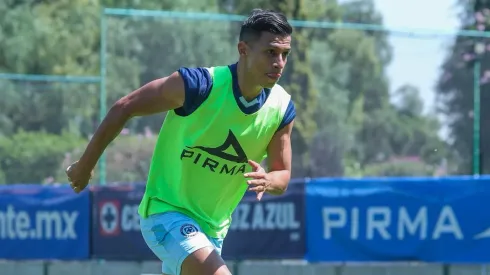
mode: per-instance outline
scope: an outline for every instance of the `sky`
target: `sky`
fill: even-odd
[[[388,68],[388,73],[391,80],[390,87],[391,92],[405,83],[409,83],[419,88],[425,105],[425,112],[430,111],[434,105],[434,87],[440,74],[439,68],[448,52],[447,47],[454,39],[449,36],[435,36],[431,38],[426,36],[423,39],[397,35],[390,35],[390,44],[393,46],[394,56],[392,63]],[[409,28],[439,30],[457,30],[460,22],[457,17],[458,7],[455,0],[412,0],[408,1],[394,0],[374,0],[377,10],[382,14],[385,26],[396,28]]]
[[[411,84],[417,87],[424,102],[424,113],[434,112],[435,88],[437,80],[441,73],[440,67],[448,53],[448,47],[455,37],[441,35],[419,38],[392,34],[389,40],[393,48],[393,60],[388,69],[388,73],[390,81],[390,92],[407,83]],[[408,1],[394,0],[374,0],[376,9],[382,14],[385,26],[392,28],[400,28],[442,30],[458,30],[460,22],[457,16],[458,8],[455,0],[412,0]],[[442,138],[447,138],[448,132],[444,117],[438,116],[442,124],[439,134]]]

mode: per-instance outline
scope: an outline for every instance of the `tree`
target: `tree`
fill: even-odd
[[[456,36],[453,43],[448,49],[447,56],[443,64],[437,87],[437,101],[440,102],[439,113],[445,116],[448,124],[451,143],[451,147],[457,155],[459,166],[456,173],[463,174],[472,174],[473,129],[474,109],[473,103],[474,77],[474,65],[478,58],[481,65],[481,72],[487,72],[490,60],[488,53],[489,43],[488,39]],[[463,30],[489,30],[490,3],[482,0],[461,3],[463,10],[460,16]],[[490,147],[484,141],[490,139],[490,131],[484,124],[490,120],[490,108],[486,107],[490,101],[488,79],[484,73],[476,76],[481,79],[481,124],[481,149],[482,173],[490,173]],[[484,50],[481,55],[477,55],[475,51],[477,44],[482,44]]]
[[[95,46],[98,42],[97,37],[97,26],[95,22],[98,11],[91,6],[84,6],[84,1],[59,1],[55,3],[27,1],[20,3],[14,1],[0,6],[0,12],[4,15],[0,19],[0,32],[2,36],[0,44],[0,71],[12,73],[71,75],[95,75],[98,71],[98,57]],[[2,98],[0,102],[2,109],[2,127],[3,133],[12,133],[19,129],[38,131],[42,129],[52,133],[61,133],[64,128],[72,128],[75,133],[87,134],[93,131],[94,126],[93,121],[97,116],[96,100],[97,86],[86,84],[66,84],[42,81],[2,81],[1,86]]]
[[[361,175],[360,169],[372,161],[384,151],[389,151],[387,147],[387,137],[379,134],[378,124],[389,109],[389,96],[387,82],[385,74],[385,67],[391,60],[391,49],[385,33],[344,29],[340,28],[328,30],[315,30],[315,42],[311,48],[320,53],[315,62],[315,75],[318,80],[321,100],[325,104],[320,104],[316,117],[320,130],[317,134],[312,153],[317,155],[314,159],[315,166],[313,176],[323,176],[328,175],[341,176],[346,174],[351,175]],[[372,1],[350,1],[338,6],[340,20],[358,23],[382,24],[381,16],[375,11]],[[318,148],[330,148],[330,154]],[[317,47],[324,48],[319,51]]]
[[[295,27],[293,39],[293,53],[280,83],[292,96],[298,110],[293,139],[294,157],[293,176],[337,176],[387,173],[392,167],[396,167],[396,173],[430,173],[445,157],[443,150],[433,151],[444,146],[436,134],[440,126],[434,117],[420,113],[421,103],[416,88],[409,85],[400,88],[397,103],[392,105],[385,68],[391,61],[391,49],[385,32]],[[99,75],[100,33],[100,6],[123,8],[223,12],[247,15],[254,7],[271,8],[284,12],[290,19],[308,20],[343,21],[376,24],[382,24],[382,19],[371,1],[353,1],[338,3],[334,0],[255,0],[251,1],[219,0],[192,1],[148,0],[104,0],[88,6],[86,0],[32,1],[2,1],[0,5],[0,72],[39,74]],[[38,182],[50,177],[60,180],[64,178],[63,171],[69,156],[76,156],[98,124],[98,85],[47,82],[1,81],[0,118],[0,182]],[[116,100],[147,82],[171,73],[181,66],[209,66],[235,62],[239,25],[235,22],[161,18],[157,17],[129,17],[107,16],[107,93],[109,106]],[[158,132],[165,114],[150,117],[133,119],[124,131],[127,136],[116,139],[108,150],[109,167],[108,176],[111,181],[144,181],[147,163],[155,138],[141,138],[141,133]],[[411,169],[405,169],[399,160],[414,157],[421,160]],[[471,104],[471,99],[452,101],[451,110],[469,111],[457,104]],[[469,72],[453,71],[464,75],[465,85],[472,79]],[[471,127],[467,120],[456,123],[457,127]],[[11,146],[17,142],[22,142],[22,153]],[[49,143],[61,146],[40,150]],[[30,171],[29,175],[21,174],[19,169]],[[459,62],[453,68],[460,71]],[[460,147],[468,144],[455,142]],[[468,96],[459,92],[458,97]],[[50,160],[42,164],[41,159]]]
[[[402,143],[396,142],[397,138],[405,141],[410,139],[418,132],[421,136],[417,141],[433,140],[427,137],[437,137],[437,126],[426,132],[418,129],[408,130],[404,129],[404,118],[390,102],[390,98],[386,68],[391,61],[392,51],[388,41],[386,32],[380,32],[339,29],[319,29],[295,27],[293,38],[293,50],[294,54],[290,57],[286,72],[280,82],[292,96],[299,111],[293,139],[294,164],[293,176],[329,176],[362,175],[364,167],[407,154],[423,155],[422,151],[414,152],[405,148]],[[284,12],[291,19],[308,20],[345,21],[359,23],[382,24],[382,17],[375,9],[373,1],[351,1],[340,4],[334,1],[327,1],[327,5],[314,1],[301,1],[292,0],[265,2],[257,1],[236,3],[226,6],[228,11],[245,14],[255,7],[270,8]],[[415,118],[421,126],[432,119],[421,115]],[[402,100],[405,104],[409,97]]]
[[[416,87],[409,85],[404,85],[395,92],[397,96],[398,102],[394,107],[397,119],[396,120],[397,124],[392,127],[392,133],[390,134],[392,147],[396,156],[413,156],[420,157],[425,163],[436,166],[440,164],[449,157],[446,144],[439,135],[439,130],[441,129],[441,125],[436,116],[432,114],[423,114],[423,102],[419,95],[420,93]]]
[[[0,72],[54,75],[99,75],[100,32],[99,27],[101,6],[147,9],[180,9],[200,11],[216,9],[216,4],[212,0],[195,3],[188,1],[159,1],[155,0],[141,1],[103,1],[94,5],[87,5],[86,0],[62,1],[9,1],[0,3],[0,50]],[[219,39],[219,35],[226,26],[210,22],[202,22],[197,29],[195,21],[183,21],[177,25],[171,20],[146,18],[138,20],[126,16],[123,20],[108,18],[108,73],[107,86],[109,106],[118,98],[149,81],[169,73],[181,66],[199,66],[227,60],[227,50],[216,46],[211,40]],[[29,142],[38,139],[44,140],[47,133],[59,136],[68,131],[77,136],[85,138],[92,134],[98,123],[99,115],[98,86],[85,84],[66,84],[43,81],[1,81],[0,85],[2,94],[0,101],[0,135],[9,140],[21,131],[26,131],[33,137]],[[163,115],[134,120],[128,125],[132,134],[144,131],[145,127],[151,125],[154,131],[159,129]],[[40,179],[36,175],[51,174],[52,169],[46,169],[35,166],[29,166],[33,178]],[[7,180],[17,182],[28,179],[24,177],[13,178],[13,172],[4,170]],[[198,42],[203,44],[202,51],[191,50]],[[54,154],[51,160],[57,160],[58,151],[45,150]],[[7,156],[8,150],[0,154],[0,160]],[[63,147],[68,152],[74,148]],[[4,166],[10,170],[14,166]]]
[[[318,32],[315,41],[310,44],[314,52],[318,52],[319,47],[323,47],[322,55],[312,63],[319,76],[320,103],[316,117],[319,127],[312,149],[314,168],[313,176],[340,175],[354,176],[369,175],[377,163],[389,163],[394,160],[406,157],[418,157],[428,165],[438,165],[445,156],[444,145],[438,135],[439,124],[436,118],[422,114],[423,104],[418,94],[418,89],[409,85],[400,88],[395,94],[398,98],[399,106],[392,105],[385,67],[391,62],[392,52],[386,32],[380,32],[339,29],[323,33]],[[342,19],[349,22],[375,24],[382,24],[382,18],[375,9],[372,1],[351,1],[340,5]],[[434,168],[428,166],[423,170],[431,174]],[[411,116],[406,116],[408,109],[413,107]],[[385,168],[376,171],[386,171]]]
[[[6,183],[41,183],[49,179],[56,176],[61,167],[61,164],[67,153],[74,148],[85,142],[74,134],[64,133],[58,135],[42,132],[26,132],[21,130],[10,137],[0,137],[0,171],[3,171],[3,177]]]
[[[292,96],[298,111],[293,132],[292,139],[294,146],[293,154],[295,159],[295,164],[293,167],[293,177],[299,177],[307,176],[311,174],[312,165],[310,151],[310,145],[313,141],[314,136],[317,129],[316,121],[314,117],[318,100],[318,92],[311,63],[311,58],[310,45],[313,29],[295,27],[292,42],[293,53],[289,59],[288,64],[280,83]],[[228,10],[240,14],[249,14],[252,9],[258,7],[265,9],[271,9],[279,11],[285,14],[289,19],[304,20],[315,20],[325,15],[332,5],[325,5],[322,1],[316,0],[301,1],[297,0],[288,0],[260,1],[255,1],[235,3],[235,5],[227,6]]]
[[[183,66],[187,67],[214,66],[220,64],[229,64],[235,61],[235,52],[236,46],[228,43],[231,39],[233,24],[223,24],[215,21],[201,20],[178,19],[161,17],[130,17],[108,16],[107,51],[108,102],[112,103],[122,96],[152,80],[168,75]],[[171,10],[184,10],[215,11],[216,7],[213,1],[203,1],[195,2],[192,6],[186,1],[164,1],[161,6]],[[133,119],[128,127],[132,132],[142,132],[148,125],[154,131],[159,131],[165,114],[160,114],[149,117]],[[237,35],[236,30],[233,35]]]

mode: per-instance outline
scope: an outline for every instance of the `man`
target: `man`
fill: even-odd
[[[284,15],[273,11],[254,10],[242,26],[238,45],[239,61],[233,65],[208,68],[182,68],[166,77],[152,81],[117,101],[112,107],[92,138],[80,160],[66,170],[75,192],[81,192],[89,182],[91,172],[106,147],[118,134],[131,117],[148,115],[168,111],[160,132],[152,160],[145,193],[139,208],[142,235],[150,248],[163,261],[162,272],[169,275],[218,275],[231,274],[220,255],[223,241],[231,222],[231,215],[246,191],[256,192],[259,201],[265,192],[278,196],[286,190],[290,179],[291,161],[291,146],[290,137],[295,116],[295,109],[289,94],[280,86],[276,84],[284,70],[290,50],[292,28]],[[268,162],[268,172],[258,164],[267,156]]]

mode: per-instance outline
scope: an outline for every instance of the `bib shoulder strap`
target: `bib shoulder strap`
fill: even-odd
[[[229,83],[231,82],[232,76],[228,66],[216,66],[214,67],[208,67],[206,68],[210,74],[213,80],[213,83],[217,86],[221,86],[222,84]]]

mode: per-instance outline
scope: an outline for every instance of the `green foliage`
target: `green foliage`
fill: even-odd
[[[108,160],[107,180],[111,182],[130,182],[145,181],[149,172],[150,162],[153,154],[153,150],[156,143],[157,135],[147,134],[145,135],[134,135],[121,137],[114,142],[114,144],[107,150]]]
[[[141,182],[146,180],[149,169],[154,147],[158,137],[152,133],[149,128],[145,128],[146,134],[125,134],[129,129],[125,129],[122,135],[116,138],[106,150],[107,160],[107,182]],[[62,164],[56,172],[56,181],[64,181],[66,177],[65,172],[65,168],[79,158],[85,148],[86,144],[85,142],[69,148],[70,152],[67,157],[63,159]],[[97,169],[91,182],[97,183],[100,179]]]
[[[4,136],[0,137],[0,169],[4,174],[5,181],[9,183],[41,183],[56,175],[64,158],[66,153],[71,149],[84,143],[86,141],[72,134],[64,133],[57,135],[44,132],[27,132],[20,129],[17,133],[9,137]]]
[[[0,184],[4,184],[8,183],[6,182],[6,178],[5,174],[1,169],[0,171]]]
[[[371,164],[365,168],[364,176],[377,177],[375,176],[394,177],[412,177],[431,176],[435,176],[434,168],[429,166],[421,161],[415,160],[395,160],[389,162],[377,164]]]
[[[441,71],[437,87],[437,94],[439,102],[439,112],[449,118],[448,123],[451,147],[460,160],[460,164],[457,168],[459,173],[472,174],[473,161],[472,157],[473,145],[474,99],[473,94],[475,85],[474,80],[474,65],[478,58],[481,65],[480,75],[476,76],[480,79],[481,109],[480,119],[481,141],[481,156],[480,160],[482,165],[480,172],[486,174],[490,173],[490,145],[486,141],[490,139],[490,128],[485,126],[490,119],[490,109],[487,104],[490,100],[490,90],[488,72],[490,65],[489,47],[490,42],[489,38],[478,38],[457,36],[448,48],[446,58],[441,67]],[[462,10],[460,15],[461,21],[461,28],[465,30],[481,30],[486,31],[490,30],[490,14],[488,10],[490,6],[489,1],[477,0],[478,1],[460,2]],[[475,47],[477,43],[482,45],[484,49],[483,53],[479,56],[475,54]]]
[[[65,83],[22,81],[10,81],[0,80],[0,91],[2,95],[2,100],[0,100],[0,109],[3,111],[0,115],[0,134],[10,135],[19,130],[32,131],[45,131],[50,133],[59,134],[63,131],[67,130],[75,134],[80,134],[87,135],[93,132],[95,128],[94,122],[97,118],[98,89],[97,85],[90,84]]]
[[[440,124],[434,115],[422,114],[423,102],[420,98],[418,89],[408,83],[390,95],[386,68],[392,60],[392,50],[386,33],[354,30],[298,28],[293,33],[293,51],[280,84],[292,95],[297,111],[293,141],[293,176],[432,175],[443,164],[464,154],[471,145],[467,136],[458,136],[460,129],[471,127],[471,121],[464,114],[470,110],[471,99],[466,92],[472,73],[460,68],[456,57],[451,57],[446,65],[457,77],[457,81],[441,84],[441,95],[457,95],[453,101],[447,99],[444,111],[461,116],[453,124],[456,153],[449,152],[447,143],[439,137]],[[115,1],[62,0],[58,1],[5,1],[0,3],[0,66],[0,72],[39,74],[95,75],[99,74],[100,48],[100,7],[187,11],[223,12],[246,15],[255,7],[278,9],[291,19],[382,24],[382,18],[372,1],[359,0],[340,3],[334,0],[255,0],[251,1],[131,0]],[[98,119],[98,86],[91,84],[70,84],[1,80],[0,85],[0,172],[0,182],[40,182],[50,177],[55,181],[65,181],[64,168],[78,158],[86,145],[86,138],[94,132]],[[233,63],[237,61],[236,46],[240,24],[236,22],[176,19],[153,17],[107,16],[107,91],[109,104],[151,80],[167,75],[181,67],[213,66]],[[107,150],[108,181],[145,181],[156,136],[166,114],[130,120],[124,132]],[[418,162],[399,161],[407,158],[418,158]],[[459,51],[462,41],[455,44]],[[94,182],[99,180],[96,172]],[[460,167],[456,162],[451,166]]]
[[[190,67],[223,65],[232,63],[236,61],[234,54],[235,46],[229,41],[235,41],[238,34],[231,31],[234,25],[229,23],[219,24],[212,22],[177,19],[136,17],[137,18],[117,17],[109,17],[107,34],[108,57],[107,61],[108,93],[109,102],[114,102],[120,97],[150,81],[170,74],[183,66]],[[155,115],[150,117],[140,118],[132,121],[128,128],[132,131],[141,131],[148,126],[154,131],[159,131],[164,115]]]
[[[289,58],[287,68],[284,73],[280,83],[291,95],[294,101],[296,109],[299,110],[296,117],[292,140],[294,144],[293,157],[295,160],[293,168],[293,176],[298,177],[307,176],[314,167],[312,167],[311,156],[309,149],[312,142],[317,131],[317,123],[314,117],[317,107],[319,95],[315,81],[314,71],[311,65],[312,58],[312,54],[309,49],[314,30],[307,28],[295,28],[292,39],[292,50],[293,54]],[[299,20],[315,20],[328,14],[327,11],[336,8],[330,4],[325,6],[323,1],[316,0],[300,1],[261,1],[243,2],[234,7],[233,13],[244,14],[248,14],[251,9],[258,7],[277,10],[283,13],[289,18],[293,18]]]

